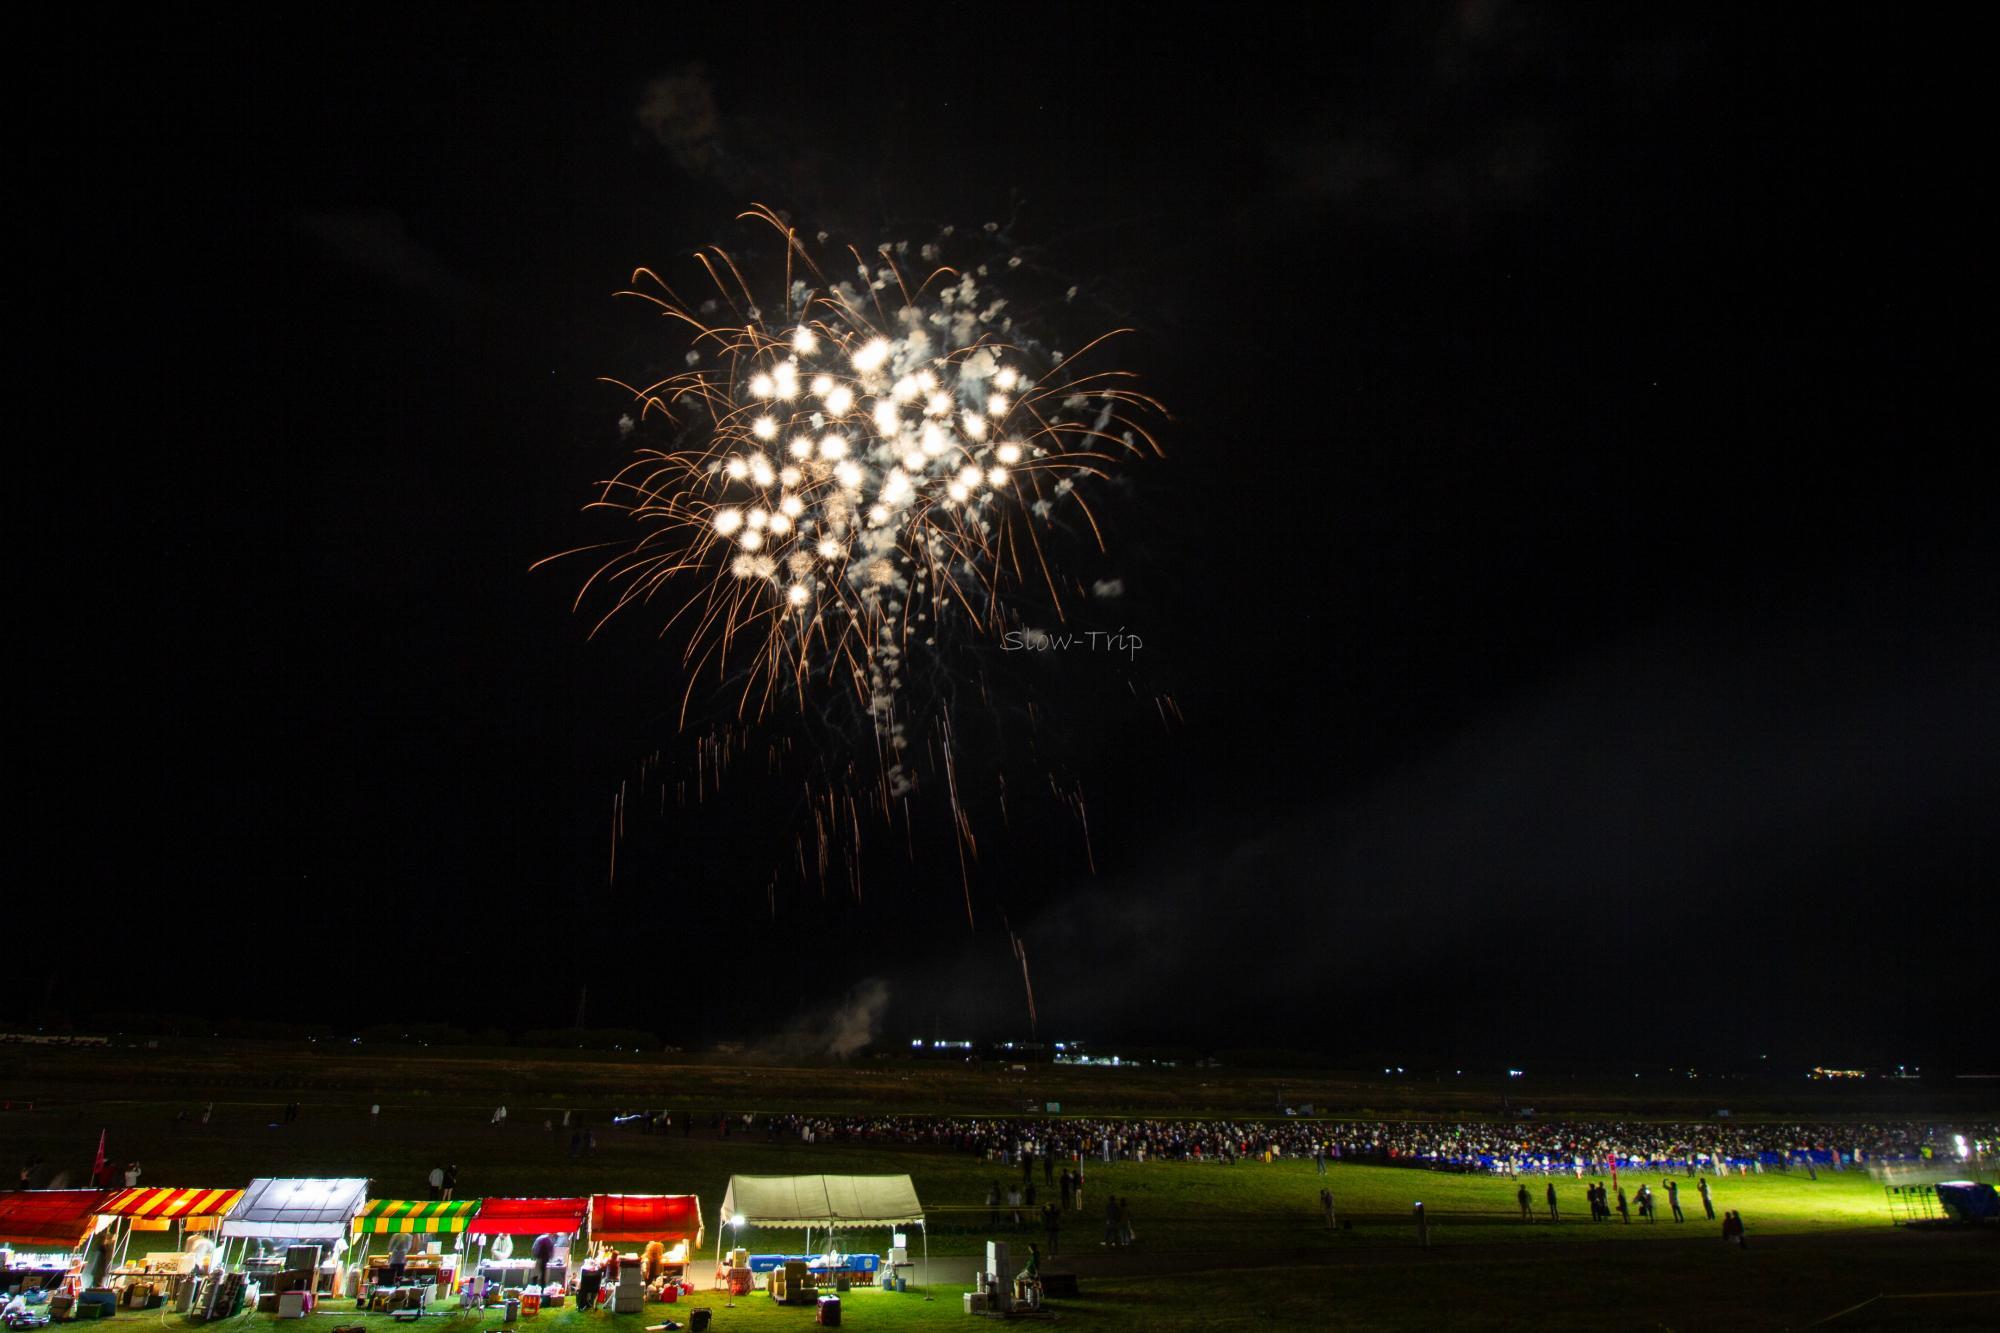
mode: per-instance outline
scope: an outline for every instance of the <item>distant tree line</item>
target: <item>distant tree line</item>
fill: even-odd
[[[84,1022],[36,1023],[45,1030],[100,1034],[115,1037],[195,1041],[210,1039],[338,1044],[357,1041],[363,1045],[385,1045],[567,1049],[656,1053],[665,1049],[658,1035],[638,1029],[617,1027],[504,1029],[496,1026],[471,1028],[438,1021],[388,1023],[379,1022],[351,1028],[322,1023],[302,1023],[238,1016],[213,1018],[187,1014],[151,1011],[104,1013]]]

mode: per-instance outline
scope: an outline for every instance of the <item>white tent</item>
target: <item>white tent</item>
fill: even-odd
[[[923,1227],[924,1213],[910,1175],[880,1175],[732,1176],[723,1198],[718,1235],[718,1257],[723,1238],[735,1225],[805,1229],[810,1233],[812,1228],[893,1227],[911,1222]],[[928,1237],[925,1229],[926,1264]]]
[[[222,1223],[219,1233],[226,1239],[264,1239],[298,1241],[338,1241],[347,1237],[353,1220],[366,1203],[366,1178],[258,1178],[251,1183],[240,1202]]]
[[[881,1226],[924,1222],[924,1213],[909,1175],[836,1176],[810,1175],[806,1176],[732,1176],[722,1204],[722,1220],[725,1225],[740,1217],[745,1224],[770,1227]]]

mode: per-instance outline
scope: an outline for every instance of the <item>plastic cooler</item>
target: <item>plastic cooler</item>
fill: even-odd
[[[841,1321],[841,1299],[836,1296],[827,1296],[818,1298],[816,1309],[816,1323],[825,1326],[838,1326]]]

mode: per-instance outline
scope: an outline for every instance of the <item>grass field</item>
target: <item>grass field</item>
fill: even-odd
[[[1741,1251],[1717,1244],[1673,1243],[1642,1247],[1573,1245],[1377,1251],[1358,1261],[1311,1266],[1275,1265],[1214,1269],[1168,1260],[1151,1271],[1086,1274],[1079,1297],[1052,1304],[1056,1323],[1090,1333],[1240,1331],[1273,1329],[1460,1329],[1531,1330],[1587,1324],[1645,1330],[1988,1330],[2000,1322],[2000,1247],[1985,1237],[1895,1231],[1756,1245]],[[777,1306],[762,1294],[727,1300],[719,1293],[701,1292],[682,1304],[649,1306],[642,1317],[553,1311],[513,1326],[522,1333],[637,1333],[703,1305],[711,1309],[713,1332],[812,1328],[811,1311]],[[853,1291],[843,1298],[843,1326],[864,1330],[975,1326],[962,1312],[961,1287],[952,1285],[929,1294]],[[425,1320],[446,1333],[470,1333],[504,1326],[492,1311]],[[174,1316],[121,1314],[117,1325],[156,1325],[173,1333],[200,1327]],[[348,1303],[334,1303],[309,1329],[353,1321]],[[271,1317],[245,1314],[227,1325],[244,1333],[276,1323]],[[363,1316],[364,1325],[394,1328],[385,1316]]]
[[[990,1185],[1019,1182],[1020,1171],[954,1152],[765,1140],[757,1133],[715,1138],[705,1125],[693,1138],[597,1125],[598,1151],[572,1159],[566,1133],[542,1131],[542,1115],[513,1106],[505,1128],[464,1116],[438,1117],[403,1109],[371,1124],[365,1108],[311,1107],[292,1125],[277,1123],[274,1107],[218,1103],[212,1124],[177,1123],[150,1104],[100,1102],[89,1107],[0,1116],[0,1148],[18,1162],[37,1156],[86,1168],[102,1128],[114,1159],[140,1161],[149,1184],[234,1185],[258,1175],[364,1175],[379,1197],[423,1197],[425,1176],[434,1165],[456,1164],[461,1194],[696,1193],[704,1200],[711,1226],[730,1174],[909,1172],[932,1217],[930,1241],[934,1254],[971,1253],[990,1235],[1029,1234],[1029,1226],[992,1225],[984,1202]],[[1095,1246],[1107,1193],[1130,1198],[1135,1228],[1147,1246],[1169,1249],[1345,1246],[1408,1243],[1413,1202],[1424,1201],[1434,1244],[1501,1239],[1523,1243],[1582,1238],[1641,1244],[1704,1224],[1691,1179],[1679,1178],[1690,1223],[1589,1224],[1580,1181],[1555,1177],[1565,1221],[1553,1226],[1542,1220],[1544,1178],[1527,1178],[1539,1219],[1527,1226],[1518,1219],[1514,1181],[1385,1166],[1333,1165],[1322,1180],[1307,1160],[1268,1163],[1086,1163],[1085,1208],[1066,1219],[1071,1244]],[[1889,1224],[1881,1186],[1864,1172],[1740,1176],[1712,1182],[1718,1209],[1737,1208],[1757,1233],[1793,1233]],[[1317,1202],[1322,1184],[1332,1190],[1344,1229],[1325,1229]],[[776,1239],[746,1233],[744,1242],[760,1249]],[[1052,1197],[1036,1171],[1037,1203]]]
[[[1863,1171],[1714,1180],[1717,1208],[1741,1211],[1752,1241],[1742,1252],[1723,1246],[1686,1177],[1680,1180],[1688,1223],[1588,1223],[1581,1181],[1556,1178],[1565,1220],[1551,1226],[1542,1211],[1543,1178],[1527,1178],[1538,1220],[1520,1222],[1511,1180],[1376,1166],[1334,1165],[1323,1180],[1308,1161],[1237,1164],[1087,1163],[1086,1207],[1067,1216],[1062,1261],[1085,1276],[1084,1299],[1062,1303],[1061,1319],[1082,1328],[1529,1327],[1581,1313],[1648,1328],[1797,1327],[1867,1301],[1829,1327],[2000,1327],[2000,1299],[1948,1294],[2000,1288],[2000,1244],[1993,1235],[1929,1234],[1891,1227],[1880,1184]],[[509,1065],[452,1060],[435,1089],[414,1083],[422,1063],[341,1055],[340,1087],[296,1085],[326,1072],[320,1058],[239,1070],[211,1083],[133,1058],[127,1082],[111,1067],[124,1053],[65,1054],[60,1077],[31,1081],[17,1065],[4,1081],[5,1098],[36,1097],[35,1111],[0,1113],[0,1152],[85,1170],[103,1129],[114,1161],[139,1160],[150,1185],[238,1185],[257,1175],[369,1175],[375,1197],[421,1196],[431,1166],[457,1164],[460,1194],[699,1193],[711,1229],[730,1174],[909,1172],[930,1215],[933,1256],[974,1255],[988,1237],[1047,1243],[1038,1228],[991,1220],[983,1202],[990,1184],[1018,1182],[1020,1172],[951,1152],[712,1136],[705,1122],[692,1137],[610,1127],[611,1107],[701,1104],[716,1088],[685,1075],[605,1090],[578,1076],[562,1098],[521,1096]],[[933,1300],[876,1290],[851,1293],[847,1323],[862,1328],[962,1320],[955,1288]],[[717,1313],[716,1330],[810,1323],[810,1315],[753,1296]],[[1106,1195],[1129,1197],[1138,1242],[1127,1251],[1099,1246]],[[588,1110],[600,1147],[589,1158],[570,1158],[566,1133],[542,1130],[567,1107]],[[727,1071],[716,1080],[760,1082],[777,1109],[817,1071]],[[992,1071],[978,1071],[963,1088],[926,1069],[927,1096],[977,1102]],[[845,1098],[862,1078],[832,1070],[817,1095]],[[1332,1189],[1343,1226],[1329,1231],[1317,1208],[1321,1185]],[[1425,1202],[1432,1249],[1417,1248],[1410,1206]],[[214,1098],[213,1123],[179,1122],[177,1111]],[[790,1248],[797,1238],[745,1231],[751,1249]],[[551,1333],[599,1314],[543,1315]],[[488,1125],[490,1098],[509,1102],[509,1125]],[[279,1123],[283,1100],[302,1101],[298,1123]],[[854,1248],[880,1249],[884,1234],[852,1236]],[[444,1321],[469,1333],[479,1322],[469,1316]],[[381,1121],[370,1122],[368,1100],[383,1102]],[[573,1077],[595,1065],[557,1062]],[[244,1080],[285,1088],[274,1098]],[[672,1312],[649,1306],[648,1323]]]

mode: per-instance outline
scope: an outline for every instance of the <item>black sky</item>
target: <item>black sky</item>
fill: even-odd
[[[1950,974],[1991,977],[2000,661],[1985,433],[1980,79],[1952,33],[1882,9],[1819,5],[1744,13],[1472,3],[1183,19],[949,5],[874,13],[708,9],[203,12],[133,27],[80,18],[45,35],[26,134],[34,243],[16,253],[34,304],[16,450],[22,687],[17,891],[44,938],[239,961],[295,948],[341,961],[282,999],[241,985],[176,989],[30,947],[0,1011],[155,1007],[358,1023],[371,982],[429,961],[472,981],[463,1001],[401,1001],[398,1017],[566,1021],[588,974],[592,1018],[703,1040],[753,1037],[882,977],[892,1029],[1016,1035],[1026,1021],[1000,910],[1028,944],[1046,1034],[1516,1060],[1547,1051],[1653,1059],[1977,1059],[1993,1045]],[[604,534],[576,508],[620,455],[621,397],[596,378],[656,373],[679,349],[658,323],[609,297],[637,264],[684,276],[694,246],[750,239],[730,218],[751,200],[870,242],[996,222],[1044,283],[1079,285],[1052,336],[1132,324],[1124,359],[1171,408],[1166,454],[1108,500],[1124,597],[1087,621],[1144,635],[1138,660],[1070,659],[1033,680],[1089,799],[1094,877],[1066,814],[983,827],[971,930],[949,843],[874,859],[862,903],[782,886],[777,912],[814,946],[762,951],[779,795],[747,777],[715,803],[631,824],[618,885],[605,886],[610,796],[673,731],[674,659],[636,625],[587,641],[570,570],[525,572],[540,555]],[[780,985],[733,986],[737,957],[784,963]],[[1187,723],[1164,736],[1147,696],[1171,692]]]

